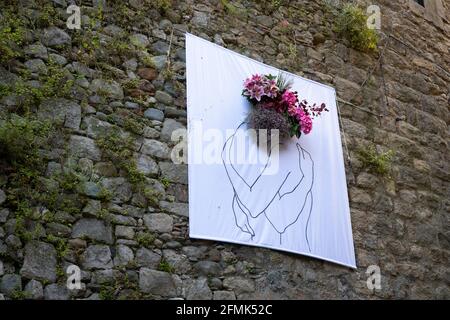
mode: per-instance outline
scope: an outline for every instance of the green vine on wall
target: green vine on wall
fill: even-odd
[[[135,186],[141,184],[145,181],[145,175],[138,170],[137,167],[136,162],[133,157],[134,142],[131,136],[127,136],[120,131],[117,127],[113,127],[107,134],[103,135],[98,139],[97,143],[106,159],[114,163],[125,172],[129,181]]]
[[[20,57],[22,54],[22,50],[20,49],[24,41],[26,31],[24,21],[18,17],[15,13],[9,10],[5,10],[0,17],[0,63],[4,64],[8,63],[12,59]]]
[[[13,96],[17,98],[18,108],[14,111],[24,115],[28,115],[35,111],[41,102],[46,98],[63,97],[69,98],[74,82],[69,71],[63,68],[51,59],[46,64],[47,72],[39,75],[38,79],[40,86],[33,86],[28,80],[32,80],[31,73],[27,70],[21,70],[22,75],[16,82],[5,85],[0,85],[0,99],[7,96]]]
[[[368,18],[364,11],[359,7],[353,4],[347,4],[340,8],[336,20],[334,29],[340,37],[348,41],[349,45],[354,49],[365,52],[377,52],[378,36],[374,29],[370,29],[367,25],[367,20]]]
[[[378,152],[375,146],[371,145],[370,146],[362,147],[357,150],[357,155],[358,159],[362,162],[363,166],[367,168],[370,172],[384,176],[388,176],[391,170],[392,162],[394,154],[394,150],[389,150],[385,152]]]

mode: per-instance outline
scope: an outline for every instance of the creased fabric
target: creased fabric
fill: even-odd
[[[283,142],[280,148],[278,157],[261,147],[250,137],[245,121],[250,105],[241,94],[243,81],[252,74],[277,74],[282,71],[251,59],[190,34],[186,35],[188,138],[189,216],[190,237],[271,248],[305,255],[356,268],[345,173],[334,88],[291,74],[285,73],[293,82],[293,90],[298,92],[300,99],[318,103],[324,102],[329,110],[314,121],[312,133]]]

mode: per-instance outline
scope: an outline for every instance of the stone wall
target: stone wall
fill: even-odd
[[[35,90],[28,110],[42,122],[49,118],[57,130],[50,142],[39,146],[45,164],[35,181],[37,194],[44,197],[30,196],[30,185],[14,186],[16,167],[3,165],[0,180],[0,299],[145,299],[149,298],[222,299],[269,299],[450,298],[449,244],[449,162],[448,129],[450,45],[449,5],[440,3],[439,23],[424,18],[423,11],[410,9],[410,1],[375,1],[381,8],[383,34],[378,53],[363,53],[350,48],[333,31],[334,7],[323,1],[130,0],[126,1],[108,1],[105,10],[98,10],[105,1],[82,1],[82,30],[66,29],[66,8],[70,1],[19,1],[12,1],[18,20],[30,17],[23,40],[16,48],[21,54],[1,64],[0,81],[4,88],[22,79]],[[350,153],[346,166],[357,266],[355,270],[304,257],[266,249],[188,239],[187,167],[170,162],[171,132],[186,125],[184,31],[188,31],[255,59],[335,87],[340,101],[343,125]],[[374,143],[380,151],[392,149],[395,153],[390,176],[372,174],[358,156],[358,149]],[[0,105],[3,119],[20,111],[23,91],[3,89]],[[68,291],[66,267],[73,264],[81,267],[82,289]],[[379,265],[382,276],[381,290],[370,291],[366,284],[368,265]],[[61,70],[69,91],[64,93],[53,78]],[[1,4],[3,18],[7,4]],[[170,45],[170,60],[165,58]]]

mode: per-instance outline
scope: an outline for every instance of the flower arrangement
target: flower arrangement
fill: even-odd
[[[308,134],[311,132],[314,118],[318,117],[323,111],[328,111],[324,102],[319,105],[314,104],[310,106],[306,100],[300,100],[297,92],[291,90],[292,83],[281,74],[276,77],[270,74],[265,75],[255,74],[245,80],[242,95],[247,98],[253,107],[248,118],[249,125],[254,129],[269,129],[267,130],[279,129],[280,139],[296,136],[298,139],[302,134]]]

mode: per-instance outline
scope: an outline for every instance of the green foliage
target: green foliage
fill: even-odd
[[[44,98],[53,97],[68,97],[71,89],[73,85],[74,81],[68,78],[67,70],[63,68],[59,65],[50,59],[47,65],[48,71],[47,75],[41,76],[39,80],[42,84],[42,87],[41,91]]]
[[[253,264],[249,263],[250,264],[245,264],[245,269],[247,273],[252,274],[257,274],[257,269]]]
[[[11,86],[2,84],[0,84],[0,99],[13,93],[11,89]]]
[[[129,29],[134,18],[135,18],[136,12],[127,5],[127,3],[121,0],[113,0],[111,4],[112,9],[114,13],[115,13],[113,17],[116,24],[128,30]]]
[[[39,148],[44,146],[52,130],[52,125],[48,122],[41,121],[31,117],[22,117],[13,114],[7,119],[0,122],[0,158],[8,164],[22,169],[29,168],[31,172],[25,171],[21,172],[27,176],[34,174],[34,169],[41,164],[41,158],[39,154]]]
[[[366,146],[368,147],[357,149],[357,155],[359,159],[363,164],[364,167],[368,168],[370,172],[382,175],[388,175],[391,169],[391,164],[394,153],[391,149],[386,152],[379,153],[374,146]]]
[[[378,36],[375,30],[367,27],[367,16],[361,8],[353,4],[346,4],[340,11],[336,20],[335,30],[339,36],[347,40],[352,48],[365,52],[377,51]]]
[[[36,109],[43,99],[54,97],[69,97],[74,81],[69,78],[69,72],[50,59],[47,64],[47,74],[40,74],[38,80],[40,85],[36,87],[25,81],[31,76],[26,70],[22,72],[25,79],[21,79],[13,84],[0,86],[0,97],[14,94],[19,97],[19,112],[26,114],[30,113],[34,109]]]
[[[101,23],[100,24],[105,20],[103,19],[105,18],[103,6],[100,5],[96,7],[96,9],[91,16],[90,25],[91,28],[94,28],[97,23]]]
[[[42,221],[46,223],[50,223],[55,221],[56,220],[55,217],[54,213],[50,211],[47,211],[42,214]]]
[[[173,273],[175,272],[175,268],[172,266],[171,266],[169,262],[167,262],[163,257],[160,262],[157,269],[160,271],[171,273]]]
[[[39,224],[33,225],[27,225],[26,221],[28,221],[33,217],[27,217],[24,212],[20,212],[21,208],[16,211],[16,222],[14,231],[17,236],[25,243],[30,241],[39,239],[43,234],[43,227]]]
[[[109,190],[105,188],[102,188],[100,189],[99,198],[107,202],[111,200],[113,196],[112,192]]]
[[[237,14],[237,8],[228,1],[230,0],[221,0],[221,3],[227,13],[233,15]]]
[[[16,223],[15,227],[14,232],[23,242],[28,242],[36,239],[34,236],[34,234],[26,229],[24,219],[23,217],[18,216],[16,219]]]
[[[0,63],[4,64],[15,58],[20,57],[22,53],[20,48],[23,43],[25,36],[26,29],[24,21],[15,13],[8,9],[2,11],[2,16],[0,16]]]
[[[66,274],[62,266],[58,265],[56,267],[56,274],[58,278],[62,278],[65,277]]]
[[[234,18],[236,19],[240,19],[244,20],[248,18],[249,13],[247,8],[243,7],[239,1],[238,5],[234,4],[229,0],[220,0],[221,4],[225,12],[225,13],[229,14],[229,16]]]
[[[52,4],[47,3],[41,8],[38,16],[36,20],[36,23],[37,27],[41,28],[45,28],[54,25],[56,22],[57,13],[55,9]]]
[[[104,18],[104,13],[102,8],[100,5],[95,9],[88,10],[89,22],[79,30],[74,30],[72,44],[79,50],[74,51],[77,60],[89,66],[97,65],[98,61],[107,59],[112,55],[101,56],[102,51],[101,50],[102,46],[101,37],[101,30]]]
[[[141,22],[148,17],[148,12],[152,9],[156,9],[162,14],[164,14],[173,7],[174,1],[172,0],[145,0],[141,1],[141,8],[133,8],[128,5],[126,1],[120,0],[109,0],[108,3],[115,15],[111,15],[107,18],[112,18],[115,24],[127,30],[131,30],[137,23]]]
[[[282,0],[269,0],[271,1],[266,1],[264,2],[268,3],[268,7],[271,12],[278,10],[283,4],[284,1]]]
[[[9,92],[4,95],[8,95],[13,94],[18,97],[18,112],[24,114],[29,114],[33,107],[37,107],[43,99],[43,95],[41,90],[35,87],[30,86],[29,84],[21,79],[14,84],[9,87]]]
[[[135,186],[141,184],[145,181],[145,175],[137,169],[137,166],[133,156],[134,143],[131,137],[123,135],[117,127],[113,127],[108,134],[103,135],[97,140],[97,144],[103,152],[104,157],[114,163],[125,172],[130,182]]]
[[[159,180],[163,185],[166,189],[167,188],[170,186],[170,180],[169,182],[168,178],[164,177],[161,177]]]
[[[41,237],[44,233],[40,224],[29,223],[33,220],[39,220],[43,222],[52,222],[55,218],[53,212],[64,211],[70,214],[79,214],[85,201],[77,195],[77,188],[81,180],[88,179],[79,172],[74,170],[67,170],[60,174],[47,178],[43,177],[47,164],[42,151],[52,145],[52,138],[58,132],[48,121],[41,121],[31,116],[23,117],[13,114],[6,119],[0,121],[0,165],[2,169],[8,176],[8,183],[4,188],[8,196],[7,206],[14,212],[16,220],[15,233],[25,242]],[[53,239],[49,236],[49,241],[55,244],[59,254],[64,255],[67,248],[65,243],[58,238]]]
[[[63,258],[67,255],[69,249],[68,244],[68,240],[64,238],[59,237],[49,234],[46,239],[48,243],[52,243],[55,247],[57,254],[58,258],[62,259]]]
[[[18,201],[16,212],[17,219],[16,228],[19,227],[19,228],[22,227],[17,225],[24,223],[23,219],[27,218],[29,219],[33,217],[33,210],[30,206],[29,202],[27,200],[23,200],[19,202]]]
[[[85,203],[84,199],[83,199],[76,197],[70,197],[67,194],[62,196],[59,200],[60,201],[54,209],[61,210],[73,215],[79,214],[81,212],[81,208],[84,204]]]
[[[100,289],[99,294],[99,298],[102,300],[115,300],[116,298],[116,289],[110,286],[102,286]]]
[[[67,191],[76,191],[82,180],[83,180],[81,176],[74,171],[72,170],[65,171],[67,170],[63,171],[59,177],[59,183],[60,187]]]
[[[295,44],[290,43],[288,47],[288,56],[290,60],[297,60],[298,55],[297,50],[297,48]]]
[[[274,13],[276,11],[282,6],[286,4],[289,4],[289,1],[283,0],[258,0],[257,3],[261,5],[262,10],[268,15],[270,15]]]
[[[136,119],[132,117],[127,117],[124,122],[124,128],[128,131],[137,134],[142,134],[144,128],[144,124]]]
[[[106,46],[106,49],[109,55],[114,55],[127,57],[131,57],[135,52],[135,51],[132,45],[126,41],[118,37],[116,37],[109,41]]]
[[[91,28],[92,27],[88,27],[80,30],[76,30],[75,34],[73,38],[73,44],[78,47],[78,51],[76,52],[77,56],[77,60],[86,64],[87,65],[91,65],[97,61],[96,56],[97,50],[99,50],[101,46],[100,40],[99,33]],[[92,24],[92,18],[91,21]]]
[[[159,205],[159,199],[161,195],[157,190],[147,187],[145,187],[142,193],[147,200],[149,205],[151,206],[158,207]]]
[[[97,214],[98,217],[103,220],[111,222],[110,221],[112,220],[110,212],[106,209],[102,208]]]
[[[155,239],[155,237],[152,233],[146,232],[140,232],[142,233],[138,233],[136,237],[136,240],[140,246],[147,247],[151,247]]]
[[[105,99],[109,97],[110,93],[108,89],[102,87],[98,89],[96,93],[97,93],[98,96],[105,98]]]
[[[123,275],[119,275],[111,285],[105,285],[100,288],[99,295],[100,299],[105,300],[128,299],[136,300],[144,297],[139,291],[137,283],[130,280],[127,274]],[[126,290],[126,296],[121,295],[119,296],[122,290]]]
[[[163,76],[166,81],[174,79],[176,74],[175,73],[172,66],[169,64],[171,63],[167,63],[165,68],[162,73]]]
[[[172,5],[172,0],[152,0],[150,3],[153,7],[164,13],[165,12],[170,9],[171,9]]]
[[[134,160],[130,159],[130,161],[123,164],[123,168],[127,174],[128,178],[129,181],[134,185],[140,184],[145,182],[145,176],[142,172],[138,170],[137,166]]]
[[[146,66],[147,67],[152,68],[156,68],[153,59],[154,58],[150,55],[144,55],[141,59],[142,64]]]
[[[41,182],[43,178],[39,175],[43,174],[36,169],[36,177],[26,178],[22,175],[11,174],[7,188],[8,198],[8,206],[13,210],[16,219],[15,230],[15,234],[25,243],[32,240],[37,239],[45,235],[40,223],[32,223],[33,220],[41,221],[47,223],[55,221],[54,212],[60,211],[64,211],[70,214],[79,214],[84,204],[84,200],[77,197],[76,194],[69,195],[64,193],[58,186],[57,180],[53,180],[56,184],[54,190],[48,191],[42,187]],[[58,252],[61,256],[65,255],[67,246],[63,239],[49,235],[47,241],[54,243]],[[18,171],[23,173],[23,170]]]
[[[123,88],[127,90],[132,90],[138,88],[139,84],[140,84],[140,80],[136,78],[137,79],[126,79],[128,80],[123,83]],[[1,91],[1,86],[0,89]]]
[[[25,300],[30,298],[29,292],[28,294],[27,292],[20,290],[14,290],[11,294],[10,296],[12,300]]]
[[[131,137],[128,137],[121,133],[120,129],[114,127],[107,133],[101,135],[97,141],[97,145],[103,150],[103,154],[106,158],[114,163],[118,163],[122,159],[129,159],[133,154],[133,141]]]

